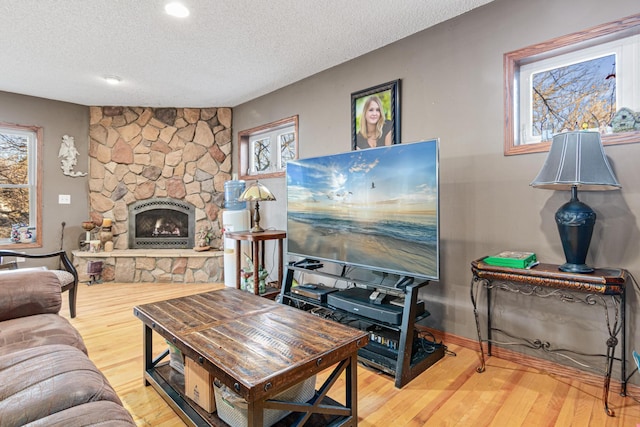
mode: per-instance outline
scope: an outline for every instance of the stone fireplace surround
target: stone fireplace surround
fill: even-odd
[[[129,205],[152,198],[171,198],[185,201],[195,207],[195,230],[211,226],[214,237],[211,243],[212,248],[222,248],[220,212],[224,199],[224,182],[231,180],[231,132],[232,112],[230,108],[203,108],[90,107],[89,186],[90,219],[99,225],[104,218],[111,218],[115,250],[110,253],[104,252],[97,254],[74,252],[74,261],[82,280],[89,280],[86,271],[88,260],[103,260],[102,281],[130,281],[223,282],[223,251],[196,252],[191,249],[129,249]]]

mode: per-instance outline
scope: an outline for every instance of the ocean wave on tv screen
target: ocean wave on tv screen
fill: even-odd
[[[288,216],[290,220],[312,225],[317,229],[341,233],[353,233],[365,235],[371,235],[383,237],[390,237],[395,239],[419,243],[434,244],[437,240],[437,227],[435,215],[420,216],[412,217],[415,221],[395,219],[388,219],[377,221],[370,220],[366,221],[341,217],[337,217],[324,213],[315,213],[293,212],[289,211]]]

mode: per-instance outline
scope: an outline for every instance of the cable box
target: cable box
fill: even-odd
[[[393,325],[399,325],[402,323],[403,307],[384,302],[376,303],[371,300],[372,291],[365,289],[356,287],[332,293],[327,296],[327,304],[332,307],[369,318],[378,320]],[[420,299],[415,305],[416,316],[424,315],[425,311],[424,302]]]
[[[327,295],[337,291],[337,288],[326,287],[321,285],[309,284],[305,284],[297,286],[291,288],[291,293],[297,295],[318,301],[323,303],[327,303]]]

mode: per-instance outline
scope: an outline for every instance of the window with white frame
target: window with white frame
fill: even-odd
[[[35,227],[41,224],[39,216],[39,203],[40,197],[38,183],[38,152],[42,136],[42,130],[38,127],[7,124],[0,124],[0,245],[13,243],[12,236],[12,226],[21,225]],[[41,231],[36,229],[37,234]]]
[[[250,142],[252,154],[251,159],[251,172],[256,173],[266,172],[273,168],[274,162],[272,162],[271,155],[272,152],[271,147],[271,136],[261,137],[252,138]]]
[[[282,170],[286,170],[286,165],[288,161],[293,160],[297,158],[295,132],[291,131],[287,131],[278,135],[278,169]]]
[[[516,137],[518,145],[539,143],[550,140],[554,134],[570,130],[597,130],[604,134],[609,134],[629,130],[616,127],[615,117],[623,107],[640,114],[640,35],[632,36],[521,65],[519,72],[519,133]]]

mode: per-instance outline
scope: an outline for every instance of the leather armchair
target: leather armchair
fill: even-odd
[[[62,292],[69,291],[69,307],[71,319],[76,317],[76,302],[78,283],[78,275],[77,271],[64,250],[48,253],[39,254],[23,253],[7,250],[0,250],[0,258],[4,259],[6,257],[19,257],[29,259],[39,259],[59,257],[59,268],[51,270],[57,276],[60,283]],[[14,261],[8,263],[14,268],[18,264]]]

